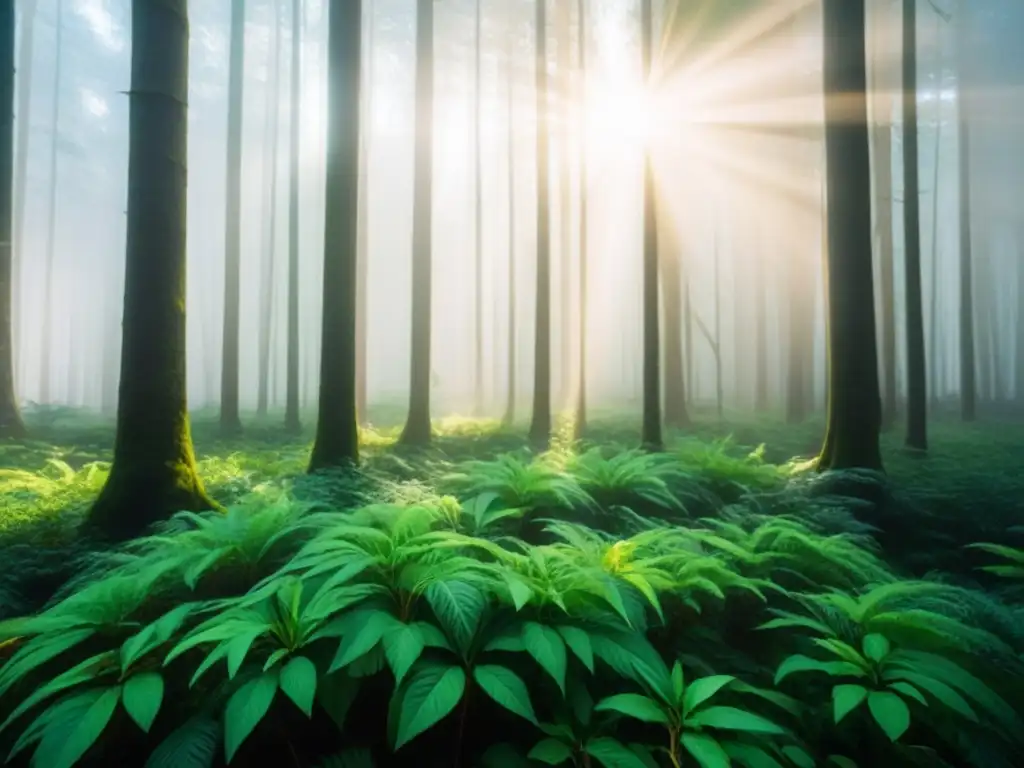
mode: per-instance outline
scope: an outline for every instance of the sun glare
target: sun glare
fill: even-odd
[[[588,100],[587,111],[588,141],[595,151],[604,151],[619,148],[630,151],[644,147],[651,138],[653,122],[652,105],[645,88],[624,78],[615,78],[595,85]]]

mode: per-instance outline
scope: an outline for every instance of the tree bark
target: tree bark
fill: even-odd
[[[482,164],[481,134],[482,120],[481,69],[482,23],[481,0],[475,0],[474,77],[473,148],[474,160],[474,273],[475,279],[474,302],[474,390],[473,413],[478,417],[483,414],[484,404],[483,282],[484,263],[483,248]]]
[[[502,421],[505,426],[511,426],[515,419],[516,393],[516,357],[517,353],[516,336],[516,308],[517,297],[516,284],[516,238],[515,234],[516,212],[515,138],[514,103],[514,85],[515,69],[513,37],[509,29],[506,54],[507,60],[507,135],[508,211],[508,251],[507,296],[508,300],[507,333],[507,370],[506,403]]]
[[[363,93],[360,155],[359,168],[360,185],[359,206],[359,240],[357,274],[357,326],[356,395],[359,423],[365,426],[368,422],[368,300],[369,276],[369,162],[371,147],[373,104],[373,71],[374,25],[372,11],[366,29],[366,86]]]
[[[587,431],[587,400],[588,284],[588,270],[589,222],[588,213],[589,177],[585,138],[587,130],[587,54],[588,29],[585,0],[578,0],[577,7],[578,41],[578,69],[579,147],[578,152],[579,174],[579,209],[578,234],[579,238],[578,285],[579,294],[578,315],[578,338],[579,348],[574,426],[576,438],[581,438]]]
[[[301,432],[300,407],[300,324],[299,301],[300,295],[299,244],[300,133],[301,79],[302,0],[292,0],[292,32],[290,86],[289,167],[288,215],[289,221],[287,320],[286,379],[286,396],[285,429],[291,433]]]
[[[958,212],[959,226],[959,274],[960,300],[959,311],[961,420],[974,421],[976,417],[977,390],[974,315],[972,249],[970,131],[969,107],[964,103],[968,100],[969,90],[965,87],[966,69],[966,52],[965,27],[966,3],[962,0],[957,7],[959,19],[957,37],[957,86],[956,115],[958,131],[959,206]]]

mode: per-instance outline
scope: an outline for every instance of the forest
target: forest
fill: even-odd
[[[996,0],[11,0],[0,4],[0,760],[28,768],[218,768],[222,766],[510,768],[550,765],[601,768],[1019,768],[1024,750],[1024,164],[1024,2]]]

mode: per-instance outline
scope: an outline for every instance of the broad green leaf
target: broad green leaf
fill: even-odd
[[[796,672],[822,672],[828,675],[836,677],[848,676],[855,677],[866,677],[865,671],[853,664],[843,661],[824,662],[799,654],[787,657],[780,665],[775,675],[774,684],[778,685],[783,679]]]
[[[909,698],[913,699],[924,706],[930,706],[927,698],[914,686],[907,682],[898,681],[888,685],[889,689],[900,694],[905,698]]]
[[[174,731],[154,750],[145,764],[145,768],[212,768],[217,755],[222,733],[222,727],[220,723],[205,716],[199,716],[186,722]]]
[[[451,636],[461,649],[465,649],[474,635],[486,605],[486,599],[482,592],[474,585],[463,581],[451,580],[435,582],[429,585],[424,594],[440,624]]]
[[[871,691],[868,697],[868,706],[872,716],[890,740],[894,742],[902,736],[910,726],[910,711],[906,704],[897,694],[886,691]]]
[[[545,738],[534,746],[528,754],[529,759],[551,765],[559,765],[573,759],[573,753],[571,748],[563,742],[554,738]]]
[[[487,695],[503,707],[537,725],[537,720],[532,705],[527,687],[520,677],[511,670],[503,666],[495,665],[479,665],[473,671],[474,678]]]
[[[633,751],[614,738],[606,737],[598,737],[589,740],[585,746],[585,752],[607,768],[647,768],[645,762]]]
[[[343,728],[348,711],[358,691],[360,683],[358,679],[350,677],[345,671],[327,674],[318,684],[316,696],[318,702],[328,714],[339,730]]]
[[[264,672],[272,668],[283,659],[290,654],[290,650],[286,648],[279,648],[272,652],[265,661],[263,667]]]
[[[29,640],[0,667],[0,696],[26,675],[67,650],[81,643],[95,634],[95,630],[90,628],[69,631],[65,633],[43,635]]]
[[[239,747],[258,725],[269,710],[279,685],[279,677],[276,670],[271,670],[247,682],[237,689],[227,702],[224,718],[224,738],[225,760],[230,763]]]
[[[864,687],[859,685],[846,684],[833,687],[832,691],[834,723],[838,724],[847,715],[865,701],[868,695],[868,690]]]
[[[58,727],[67,727],[81,719],[84,714],[103,694],[106,689],[98,688],[87,688],[77,693],[69,695],[49,707],[24,729],[8,755],[7,763],[13,763],[15,757],[28,747],[40,741],[52,724],[59,724]]]
[[[720,690],[734,681],[736,677],[729,675],[713,675],[694,680],[687,686],[683,698],[683,712],[685,718],[702,704],[717,694]]]
[[[738,742],[730,742],[722,745],[726,752],[733,761],[747,768],[784,768],[783,764],[776,759],[764,749],[755,745]]]
[[[462,667],[431,663],[417,668],[395,694],[399,701],[394,747],[396,751],[409,741],[438,722],[450,713],[460,701],[465,691],[466,677]]]
[[[121,686],[113,686],[106,689],[77,719],[54,722],[48,727],[33,757],[33,765],[42,768],[70,768],[89,750],[107,727],[115,711],[121,696]]]
[[[258,637],[265,633],[265,629],[258,629],[237,636],[226,643],[226,654],[228,675],[229,679],[233,679],[243,663],[252,645]]]
[[[422,631],[418,624],[398,624],[383,635],[383,643],[385,654],[389,665],[395,677],[396,685],[400,684],[414,663],[418,660],[424,649],[425,645]]]
[[[816,768],[816,764],[814,758],[803,749],[796,746],[791,745],[782,747],[781,752],[796,768]]]
[[[375,610],[353,612],[344,618],[353,617],[353,624],[350,630],[345,632],[329,671],[333,672],[352,663],[373,649],[386,633],[399,622],[391,613]]]
[[[567,660],[565,644],[558,632],[552,628],[535,622],[526,622],[522,629],[522,638],[526,650],[537,662],[555,681],[564,695]]]
[[[626,693],[610,696],[600,701],[594,706],[595,711],[613,711],[644,722],[668,725],[669,718],[656,701],[639,694]]]
[[[514,575],[508,574],[504,574],[504,579],[511,599],[516,610],[519,611],[528,604],[533,595],[533,591],[530,586]]]
[[[684,699],[684,676],[682,666],[680,662],[676,661],[673,665],[671,672],[671,678],[672,690],[674,694],[674,704],[677,706],[682,706]]]
[[[927,692],[945,706],[972,722],[978,722],[978,716],[972,707],[960,693],[945,683],[926,675],[907,670],[898,672],[897,681],[903,681]],[[893,683],[891,687],[895,687],[897,683]]]
[[[316,694],[318,677],[315,665],[308,658],[301,656],[294,656],[280,670],[279,684],[282,691],[307,717],[311,717],[313,704]]]
[[[127,679],[123,685],[122,702],[126,711],[132,719],[144,732],[148,733],[162,705],[164,694],[164,680],[161,674],[154,672],[143,672]]]
[[[685,724],[691,727],[695,726],[703,728],[709,727],[719,729],[751,733],[780,734],[785,733],[783,729],[765,718],[738,708],[726,706],[714,706],[700,710],[686,718]]]
[[[592,674],[594,670],[594,657],[592,645],[588,633],[580,628],[567,625],[558,625],[556,629],[569,648]]]
[[[697,762],[703,768],[730,768],[731,764],[729,757],[717,740],[707,734],[684,731],[681,737],[681,744]]]
[[[834,634],[832,629],[823,623],[807,617],[780,611],[781,616],[758,626],[756,629],[762,630],[786,628],[802,628],[812,630],[826,637]]]
[[[127,671],[130,665],[147,653],[169,640],[179,628],[195,607],[195,603],[186,603],[176,607],[126,640],[122,645],[120,651],[122,672]]]
[[[875,662],[879,662],[890,653],[891,647],[887,638],[883,635],[875,633],[864,635],[862,646],[865,656]]]

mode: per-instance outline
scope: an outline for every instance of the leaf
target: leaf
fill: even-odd
[[[606,737],[598,737],[590,740],[586,743],[585,752],[594,758],[607,768],[647,768],[645,762],[632,750],[614,738]]]
[[[450,713],[461,699],[465,691],[466,677],[462,668],[457,666],[429,663],[418,668],[395,693],[398,704],[394,747],[396,751],[412,739],[438,722]]]
[[[885,691],[872,691],[868,697],[868,706],[872,716],[890,740],[894,742],[907,731],[910,725],[910,711],[906,704],[897,694]]]
[[[681,737],[681,743],[702,768],[730,768],[731,764],[729,757],[717,740],[709,735],[701,733],[684,732]]]
[[[823,662],[797,653],[785,659],[780,665],[775,675],[774,682],[776,686],[785,678],[793,673],[811,671],[822,672],[830,676],[839,677],[843,676],[866,677],[866,671],[846,661]]]
[[[725,706],[714,706],[699,711],[686,718],[685,724],[689,726],[710,727],[720,729],[750,733],[781,734],[785,732],[782,728],[761,716],[735,707]]]
[[[343,728],[348,711],[359,689],[359,680],[351,677],[345,672],[330,673],[320,681],[317,687],[317,700],[335,724],[339,730]]]
[[[686,688],[683,698],[683,711],[684,717],[689,715],[695,709],[718,693],[721,689],[734,681],[736,677],[729,675],[713,675],[697,679],[690,683]]]
[[[243,663],[252,645],[258,637],[260,637],[266,631],[262,628],[241,634],[233,638],[226,643],[227,670],[229,679],[233,679]]]
[[[30,640],[8,659],[0,669],[0,696],[26,675],[67,650],[81,643],[95,634],[95,630],[90,628],[70,631],[54,635],[44,635]]]
[[[674,704],[677,706],[682,706],[684,699],[684,676],[682,666],[680,662],[676,661],[673,665],[671,672],[671,682],[673,694],[675,699]]]
[[[551,627],[533,622],[527,622],[523,625],[522,637],[526,650],[536,661],[555,681],[564,696],[565,692],[565,680],[567,661],[565,644],[558,632]]]
[[[558,765],[570,760],[573,758],[573,753],[570,747],[560,740],[552,738],[545,738],[534,746],[528,754],[528,759],[537,761],[552,765]]]
[[[533,595],[533,591],[530,586],[517,577],[506,573],[503,576],[515,609],[519,611],[528,604]]]
[[[883,635],[875,633],[864,635],[862,646],[865,656],[875,662],[879,662],[890,653],[891,647],[888,639]]]
[[[594,673],[594,657],[592,645],[588,633],[580,628],[566,625],[558,625],[556,629],[569,648],[592,674]]]
[[[435,582],[429,585],[425,592],[425,596],[439,622],[461,648],[467,648],[472,637],[475,633],[486,604],[485,596],[476,586],[463,581],[452,580]]]
[[[74,720],[54,721],[47,729],[33,756],[33,768],[71,768],[94,744],[106,728],[114,713],[121,696],[121,686],[113,686],[105,689],[99,697]]]
[[[833,687],[832,691],[834,724],[838,724],[843,718],[865,701],[868,695],[868,690],[864,687],[859,685],[846,684]]]
[[[741,764],[746,768],[783,768],[783,764],[777,760],[763,748],[754,745],[737,742],[725,743],[723,748],[732,760]]]
[[[132,719],[144,732],[148,733],[162,705],[164,694],[164,679],[158,672],[144,672],[128,678],[124,683],[122,695],[122,703],[127,713]]]
[[[400,684],[414,663],[418,660],[424,649],[425,645],[422,631],[418,625],[400,624],[387,632],[383,637],[383,643],[385,654],[396,680],[396,685]]]
[[[127,671],[130,666],[142,656],[168,641],[179,628],[195,607],[195,603],[184,603],[171,610],[155,621],[145,627],[134,635],[125,640],[120,649],[122,671]]]
[[[495,665],[479,665],[473,671],[474,678],[487,695],[503,707],[537,725],[537,720],[532,705],[527,687],[520,677],[511,670],[503,666]]]
[[[186,722],[174,731],[154,750],[145,764],[145,768],[212,768],[216,757],[221,735],[221,724],[205,716],[199,716]]]
[[[317,688],[317,671],[315,665],[308,658],[301,656],[294,656],[281,668],[279,682],[282,692],[308,717],[312,717],[312,710]]]
[[[344,618],[351,619],[352,630],[344,633],[337,652],[328,671],[333,672],[352,663],[372,650],[382,638],[398,621],[394,616],[383,611],[373,610],[351,612]]]
[[[224,720],[224,745],[226,762],[230,763],[238,749],[244,741],[252,732],[268,712],[279,685],[279,677],[275,670],[271,670],[245,683],[233,693],[226,706]]]
[[[638,694],[627,693],[610,696],[597,703],[594,707],[595,711],[613,711],[644,722],[668,725],[669,719],[657,702],[645,696]]]
[[[926,675],[908,671],[899,671],[898,678],[923,690],[930,694],[945,706],[972,722],[978,722],[978,716],[969,703],[954,689],[943,682]],[[899,682],[890,685],[895,689]]]

